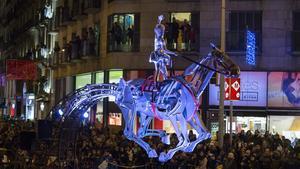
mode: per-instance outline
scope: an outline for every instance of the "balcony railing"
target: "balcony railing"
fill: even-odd
[[[300,30],[298,31],[292,31],[291,35],[292,37],[291,36],[292,44],[291,42],[292,46],[292,52],[295,53],[299,53],[300,55]]]
[[[80,40],[82,41],[76,40],[74,40],[67,44],[66,44],[64,48],[60,50],[61,49],[56,50],[50,57],[49,61],[51,66],[55,67],[61,65],[68,64],[72,62],[80,62],[82,58],[83,59],[88,59],[96,57],[96,51],[95,49],[96,45],[91,43],[87,40]]]
[[[230,31],[226,33],[226,51],[231,52],[246,52],[246,31]],[[259,53],[262,51],[262,37],[261,32],[255,32],[256,38],[256,52],[260,52]]]

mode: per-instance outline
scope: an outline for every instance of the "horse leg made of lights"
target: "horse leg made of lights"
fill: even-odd
[[[136,116],[136,111],[135,100],[133,99],[132,92],[130,88],[126,82],[121,78],[119,84],[118,89],[116,89],[120,92],[116,95],[116,103],[119,107],[121,110],[124,117],[125,123],[124,135],[130,140],[134,141],[135,142],[141,146],[147,153],[149,157],[157,157],[157,154],[155,150],[151,148],[149,144],[145,142],[142,138],[137,136],[134,132],[133,128],[134,124],[134,120]]]

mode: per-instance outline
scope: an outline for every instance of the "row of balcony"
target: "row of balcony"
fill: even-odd
[[[86,18],[88,13],[94,13],[100,10],[101,5],[101,1],[97,0],[74,0],[73,3],[72,7],[66,6],[60,6],[56,8],[55,21],[55,28],[59,28],[60,27],[65,26],[75,21],[75,20],[82,19]]]
[[[96,44],[91,43],[87,40],[82,40],[82,42],[80,43],[73,42],[71,43],[65,44],[63,48],[61,49],[58,47],[55,48],[53,53],[49,56],[49,60],[48,61],[50,66],[55,67],[59,67],[57,66],[69,64],[75,62],[79,62],[85,59],[90,59],[95,58],[99,55],[98,52],[96,45]]]

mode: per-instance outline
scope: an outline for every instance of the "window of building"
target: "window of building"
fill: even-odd
[[[104,72],[96,72],[96,78],[95,82],[96,84],[103,83],[104,83]]]
[[[266,130],[266,117],[247,117],[235,116],[232,123],[232,127],[233,133],[240,133],[241,131],[242,130],[247,131],[249,130],[253,132],[257,130],[261,132],[265,132]],[[230,128],[230,120],[228,115],[226,118],[226,132],[228,132],[229,134]]]
[[[123,71],[121,70],[116,71],[118,70],[112,70],[114,71],[109,71],[109,83],[119,83],[121,77],[123,77]],[[113,97],[109,97],[109,101],[113,101],[116,99]]]
[[[227,51],[234,52],[245,52],[246,50],[246,31],[249,30],[255,33],[256,37],[256,50],[257,52],[261,52],[262,46],[261,47],[262,41],[262,12],[260,11],[231,11],[229,14],[229,31],[227,32],[226,39],[226,45]]]
[[[103,101],[101,101],[97,103],[96,114],[96,123],[101,124],[103,124]]]
[[[75,89],[78,89],[83,87],[88,84],[91,84],[92,80],[92,77],[90,73],[86,74],[76,75],[75,80]]]
[[[190,12],[172,12],[174,13],[170,13],[170,15],[169,19],[167,19],[165,23],[166,27],[165,35],[167,47],[169,50],[184,51],[195,51],[199,49],[199,12],[192,13]]]
[[[103,100],[101,100],[97,103],[96,114],[96,124],[100,124],[101,127],[103,123]],[[95,75],[95,83],[97,84],[104,83],[104,72],[96,72]]]
[[[125,14],[114,14],[109,16],[108,19],[108,51],[111,52],[132,52],[139,51],[139,44],[140,38],[139,34],[140,20],[140,14],[127,13]]]
[[[300,12],[298,11],[299,12],[294,12],[293,15],[293,23],[292,40],[292,51],[295,52],[300,52]]]
[[[122,124],[122,114],[120,113],[109,113],[109,120],[108,124],[110,125],[121,126]]]
[[[109,72],[109,83],[119,83],[121,77],[123,77],[123,71],[121,70],[113,70]]]

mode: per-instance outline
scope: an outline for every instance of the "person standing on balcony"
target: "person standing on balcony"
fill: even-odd
[[[179,25],[175,17],[173,17],[172,20],[172,49],[173,49],[177,50],[178,46],[178,42],[179,30]]]
[[[89,47],[89,54],[93,56],[95,55],[95,46],[96,42],[95,37],[95,33],[92,27],[89,27],[88,37]]]
[[[167,50],[165,41],[164,39],[165,27],[162,23],[164,17],[165,16],[161,15],[159,16],[158,17],[158,22],[155,28],[154,29],[155,37],[154,46],[155,50],[150,55],[149,62],[154,63],[155,67],[155,73],[154,78],[155,84],[159,79],[159,74],[161,73],[163,77],[164,80],[167,79],[168,75],[167,69],[167,65],[171,65],[169,66],[172,67],[172,64],[170,55],[176,55],[175,53],[168,50]]]
[[[121,45],[123,32],[122,33],[122,29],[118,22],[115,22],[113,26],[111,31],[113,42],[113,49],[111,50],[118,50],[116,51],[120,50],[121,46],[120,48]]]
[[[182,34],[182,40],[184,45],[183,50],[185,50],[185,51],[189,50],[189,36],[191,29],[191,27],[187,20],[188,19],[184,19],[183,25],[181,26]]]

